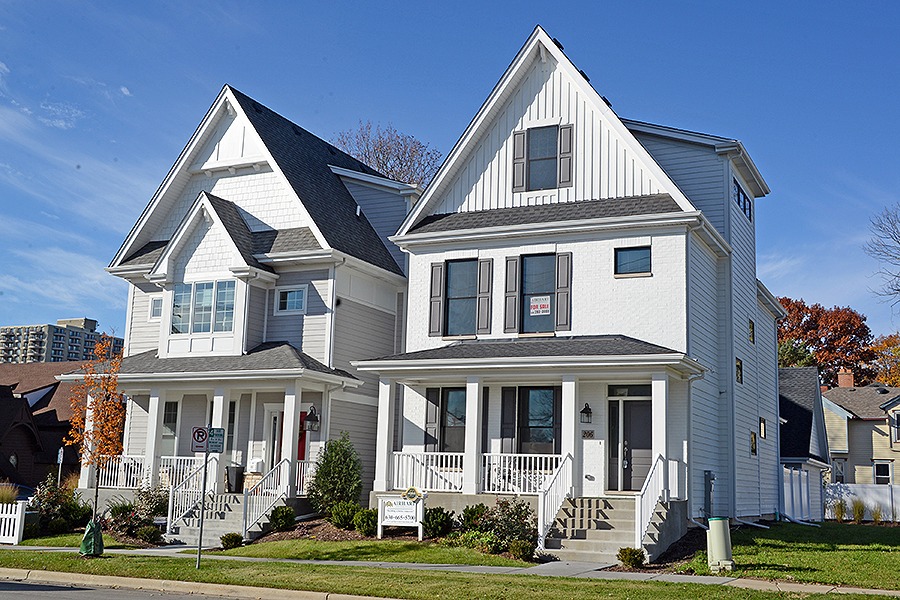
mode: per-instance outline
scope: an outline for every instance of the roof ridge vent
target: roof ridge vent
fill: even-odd
[[[589,83],[590,83],[590,79],[588,75],[581,69],[579,69],[579,74]]]

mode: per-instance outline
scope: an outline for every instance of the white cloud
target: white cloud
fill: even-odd
[[[5,96],[8,94],[7,87],[7,79],[11,72],[8,66],[4,62],[0,61],[0,96]]]
[[[131,97],[133,95],[131,91],[126,86],[122,86],[118,89],[120,89],[121,94],[127,97]]]
[[[74,128],[77,122],[85,116],[85,112],[73,105],[68,103],[59,102],[59,103],[43,102],[39,105],[44,114],[37,119],[45,125],[61,129],[70,129]]]
[[[757,262],[757,276],[764,281],[771,279],[776,280],[796,274],[802,268],[804,261],[802,258],[795,256],[788,256],[777,254],[759,255]]]

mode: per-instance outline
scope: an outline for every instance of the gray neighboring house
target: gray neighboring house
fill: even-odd
[[[782,464],[784,469],[783,506],[782,511],[784,515],[797,520],[812,521],[822,521],[825,516],[825,498],[823,492],[823,476],[830,468],[828,445],[818,367],[779,368],[780,447]]]

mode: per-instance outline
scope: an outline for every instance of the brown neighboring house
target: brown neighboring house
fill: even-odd
[[[860,387],[855,387],[852,373],[842,371],[839,375],[838,386],[825,392],[823,401],[828,443],[832,461],[832,482],[852,484],[897,484],[896,462],[900,461],[900,388],[887,386],[877,383]]]
[[[63,445],[63,438],[69,430],[69,419],[72,413],[68,402],[74,383],[57,381],[55,376],[74,371],[82,367],[84,362],[0,364],[0,448],[0,477],[22,485],[34,487],[50,473],[57,473],[57,457],[59,448],[63,447],[63,475],[79,471],[79,461],[76,450],[72,447]]]

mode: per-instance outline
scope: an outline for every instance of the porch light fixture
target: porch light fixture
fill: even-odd
[[[306,418],[304,422],[304,429],[307,431],[319,431],[320,426],[320,422],[314,405],[311,405],[307,414]]]
[[[580,412],[580,423],[592,423],[592,411],[588,403],[585,403],[584,408]]]

